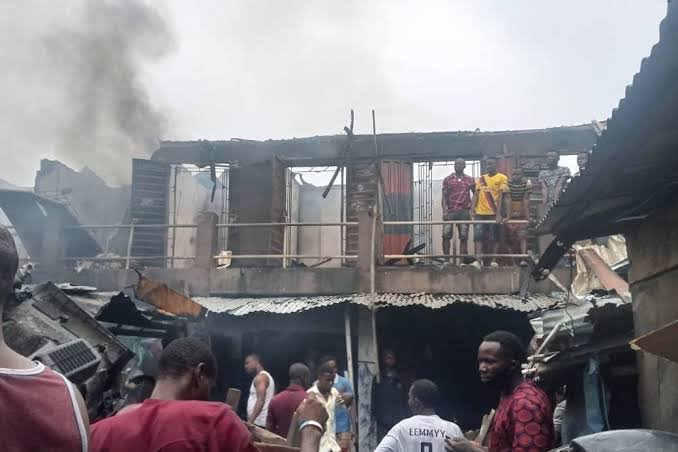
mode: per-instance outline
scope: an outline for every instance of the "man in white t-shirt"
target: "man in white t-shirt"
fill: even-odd
[[[337,441],[335,427],[336,420],[335,411],[337,404],[343,404],[340,394],[333,386],[334,382],[335,372],[328,362],[322,364],[318,371],[317,380],[311,388],[307,392],[310,394],[315,394],[317,398],[325,407],[328,415],[328,419],[324,427],[324,431],[320,441],[319,452],[340,452],[341,449]]]
[[[408,403],[414,416],[403,420],[396,424],[381,441],[374,452],[445,452],[445,438],[463,438],[463,434],[460,428],[454,423],[442,419],[435,413],[440,397],[437,385],[430,380],[422,379],[414,382],[410,388]]]

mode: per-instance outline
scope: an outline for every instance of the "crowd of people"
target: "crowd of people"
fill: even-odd
[[[208,401],[216,379],[217,362],[207,343],[197,338],[179,338],[167,345],[160,355],[155,385],[147,399],[126,406],[124,411],[89,426],[87,410],[78,389],[62,375],[16,353],[7,346],[0,325],[0,399],[5,409],[0,410],[0,429],[3,450],[15,452],[40,450],[114,452],[147,451],[256,451],[252,436],[245,422],[225,403]],[[520,367],[526,358],[525,347],[518,337],[509,332],[499,331],[485,336],[478,350],[479,379],[501,391],[501,397],[492,426],[488,447],[467,440],[455,423],[440,418],[436,413],[440,397],[437,385],[429,380],[417,380],[409,388],[405,402],[403,385],[395,369],[396,359],[392,351],[385,351],[380,382],[374,386],[374,414],[380,439],[377,451],[439,452],[482,451],[548,451],[554,443],[553,413],[547,395],[532,382],[523,378]],[[289,386],[276,395],[274,378],[265,370],[259,357],[253,354],[246,357],[244,369],[253,377],[247,401],[247,421],[285,437],[298,433],[301,451],[337,452],[352,449],[353,439],[350,412],[355,397],[350,382],[338,375],[336,358],[329,356],[322,359],[314,376],[306,365],[294,362],[289,369]],[[18,264],[17,252],[11,233],[0,227],[0,313],[9,296]]]
[[[451,247],[455,229],[458,240],[458,255],[467,256],[461,260],[462,265],[482,266],[484,262],[482,255],[489,255],[488,264],[493,267],[499,266],[496,255],[502,248],[509,254],[526,255],[528,251],[527,240],[528,227],[532,220],[530,208],[530,198],[533,188],[531,180],[525,177],[523,169],[518,165],[514,168],[510,177],[497,171],[497,158],[489,157],[484,160],[486,172],[477,179],[465,174],[466,163],[464,159],[455,159],[454,172],[443,180],[442,195],[443,221],[486,221],[474,225],[474,236],[475,258],[468,257],[469,223],[446,224],[443,228],[442,241],[444,255],[457,254]],[[569,168],[558,165],[560,156],[555,150],[547,153],[546,168],[541,170],[538,175],[542,196],[541,215],[556,201],[570,177]],[[581,172],[584,168],[588,159],[588,153],[582,153],[576,157]],[[526,261],[520,260],[519,265],[526,265]]]

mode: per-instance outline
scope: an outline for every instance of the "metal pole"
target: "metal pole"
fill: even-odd
[[[347,364],[349,379],[352,385],[354,385],[353,374],[353,367],[352,344],[351,330],[350,319],[350,303],[346,302],[345,305],[344,318],[345,322],[345,332],[346,350]]]
[[[282,266],[283,268],[287,268],[287,257],[288,251],[287,249],[288,245],[288,235],[289,229],[288,227],[284,227],[283,242],[283,249]]]
[[[370,257],[371,255],[370,268],[370,295],[371,301],[370,301],[372,336],[373,347],[376,355],[376,382],[380,384],[380,371],[376,324],[376,259],[375,252],[376,238],[377,210],[376,206],[373,210],[373,214]]]
[[[177,191],[177,172],[178,168],[175,164],[173,167],[174,173],[173,198],[173,219],[172,224],[176,224],[177,216],[177,197],[176,199]],[[177,229],[172,228],[172,257],[175,257],[176,241]],[[171,267],[174,268],[175,266],[175,261],[173,258],[171,261]]]
[[[133,218],[132,223],[129,232],[127,248],[125,269],[129,271],[130,265],[130,258],[132,250],[133,238],[135,229],[134,225],[135,221]]]
[[[341,179],[340,202],[340,221],[342,224],[345,220],[345,190],[346,186],[345,181],[345,169],[343,165],[341,168]],[[340,228],[340,254],[345,254],[345,245],[344,241],[345,237],[345,226],[341,225]],[[345,261],[344,262],[343,258],[339,265],[344,265]]]

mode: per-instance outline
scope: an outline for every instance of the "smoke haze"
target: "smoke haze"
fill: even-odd
[[[0,108],[0,135],[3,139],[3,166],[21,165],[28,155],[57,158],[77,168],[87,165],[113,185],[129,181],[132,156],[147,156],[167,129],[165,117],[150,102],[144,86],[143,69],[146,63],[156,61],[169,53],[174,45],[174,39],[166,20],[160,12],[140,0],[70,0],[66,2],[34,1],[15,2],[14,6],[4,7],[1,22],[4,35],[11,39],[2,39],[2,59],[5,63],[0,74],[0,84],[4,93]]]
[[[260,139],[297,137],[340,133],[354,107],[357,133],[371,133],[370,109],[376,109],[378,132],[530,129],[578,124],[607,118],[659,36],[659,23],[666,13],[666,0],[573,0],[556,2],[539,0],[367,0],[202,0],[196,3],[183,0],[67,0],[26,0],[0,4],[0,138],[3,143],[0,177],[16,184],[29,185],[41,158],[58,158],[77,169],[86,164],[111,183],[128,181],[131,156],[147,156],[158,138],[179,140],[243,138]]]

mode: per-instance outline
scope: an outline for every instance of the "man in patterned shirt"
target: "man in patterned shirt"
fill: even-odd
[[[443,181],[442,196],[442,202],[443,218],[445,221],[462,220],[470,220],[471,198],[471,194],[475,189],[475,183],[474,179],[464,173],[465,165],[465,160],[461,158],[456,158],[454,166],[455,172],[446,177]],[[468,238],[469,224],[456,224],[459,241],[459,254],[463,255],[468,254]],[[453,235],[454,225],[450,224],[444,224],[443,229],[442,242],[443,252],[446,256],[450,254],[450,246]]]
[[[550,206],[555,203],[563,190],[571,174],[569,168],[558,166],[560,157],[558,152],[554,151],[547,152],[547,169],[541,170],[538,176],[541,185],[542,195],[542,216]]]
[[[499,452],[544,452],[552,449],[554,442],[554,435],[551,406],[547,395],[531,381],[522,379],[521,365],[526,359],[524,346],[519,338],[513,334],[505,331],[496,331],[485,336],[479,348],[478,354],[479,370],[481,381],[496,387],[501,392],[501,398],[495,414],[490,433],[489,447],[486,449],[477,444],[466,440],[447,439],[446,449],[451,452],[476,452],[480,451]]]

